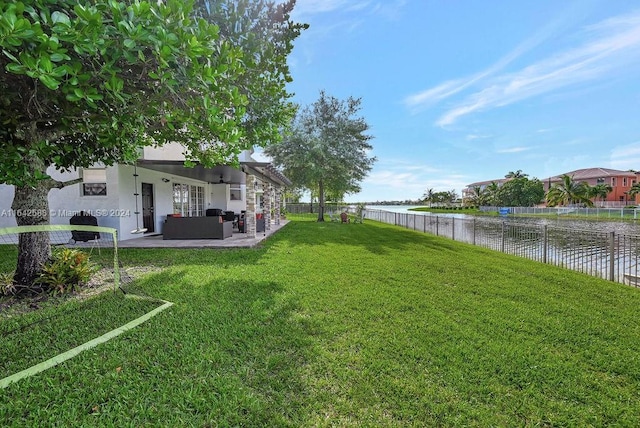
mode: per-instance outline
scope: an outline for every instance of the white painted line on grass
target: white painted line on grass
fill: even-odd
[[[174,304],[163,300],[164,304],[140,317],[120,327],[110,331],[105,334],[45,361],[0,380],[0,389],[6,388],[10,384],[18,381],[24,378],[34,375],[59,364],[73,357],[86,350],[90,349],[115,337],[141,324]]]

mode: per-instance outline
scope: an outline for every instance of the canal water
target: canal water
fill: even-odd
[[[631,235],[640,235],[640,220],[614,221],[600,219],[594,220],[571,219],[561,216],[556,218],[546,217],[534,217],[514,216],[508,215],[503,217],[491,217],[483,216],[484,219],[493,218],[497,221],[505,221],[512,222],[544,225],[581,230],[604,232],[615,232],[616,234]],[[422,211],[412,211],[411,208],[417,208],[417,206],[398,205],[368,205],[367,209],[422,215],[435,215],[443,217],[449,217],[465,219],[469,219],[475,217],[472,215],[459,213],[434,213]]]

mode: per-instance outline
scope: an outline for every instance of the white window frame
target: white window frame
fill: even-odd
[[[239,187],[230,187],[229,192],[229,197],[230,201],[241,201],[243,200],[242,189]]]
[[[95,196],[102,197],[107,196],[107,185],[106,168],[103,167],[99,168],[86,168],[82,169],[82,177],[81,196],[86,197],[91,197]]]
[[[173,185],[173,210],[174,214],[179,214],[185,217],[194,217],[203,216],[204,214],[205,200],[204,202],[205,189],[203,185],[189,184],[174,182]]]

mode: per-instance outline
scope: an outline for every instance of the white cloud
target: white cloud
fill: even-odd
[[[337,11],[351,13],[359,13],[368,12],[374,14],[383,16],[389,19],[396,19],[402,7],[406,4],[406,0],[396,0],[392,2],[388,1],[374,3],[372,0],[364,0],[356,2],[352,0],[297,0],[292,14],[295,19],[299,19],[306,16]]]
[[[638,170],[640,169],[640,142],[630,144],[616,147],[612,149],[610,157],[610,164],[611,168],[622,170],[627,170],[631,169]]]
[[[461,79],[459,80],[453,80],[445,82],[437,86],[406,97],[404,100],[404,104],[408,107],[413,109],[422,108],[436,103],[441,100],[445,99],[459,92],[471,84],[474,80],[466,82]]]
[[[293,13],[296,17],[321,13],[330,12],[338,9],[342,9],[349,5],[352,2],[348,0],[298,0],[294,8]]]
[[[362,182],[363,193],[370,188],[375,188],[377,193],[381,194],[392,195],[385,199],[392,200],[417,199],[421,197],[428,188],[432,188],[437,191],[444,191],[455,190],[459,193],[469,183],[469,178],[462,175],[427,166],[415,166],[408,168],[401,166],[402,162],[398,162],[398,166],[379,170],[374,169],[366,179]],[[393,195],[404,195],[395,197]]]
[[[497,153],[518,153],[530,150],[530,147],[514,147],[510,148],[500,149],[496,150]]]
[[[470,141],[482,139],[487,139],[492,137],[489,135],[488,135],[469,134],[465,137],[467,141]]]
[[[507,73],[491,79],[455,107],[443,114],[437,121],[437,125],[444,126],[452,124],[461,117],[474,112],[508,105],[513,103],[572,85],[589,82],[601,78],[609,78],[611,73],[629,69],[629,65],[637,65],[640,61],[640,13],[636,12],[629,15],[609,19],[586,29],[585,35],[590,39],[580,46],[558,53],[513,73]],[[480,80],[476,75],[469,82],[475,83]],[[490,73],[484,72],[479,75],[483,77]],[[465,83],[461,90],[470,85]]]
[[[550,38],[565,21],[564,17],[560,17],[545,26],[534,35],[520,44],[513,50],[486,69],[467,78],[461,79],[450,80],[434,87],[406,97],[404,100],[405,105],[415,112],[425,107],[452,96],[460,92],[490,76],[498,72],[527,52],[531,50]]]

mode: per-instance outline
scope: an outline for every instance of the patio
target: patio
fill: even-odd
[[[248,248],[257,246],[258,244],[279,230],[289,222],[286,220],[280,220],[280,224],[271,224],[271,229],[257,233],[255,239],[244,233],[234,232],[232,237],[224,239],[188,239],[182,240],[178,239],[168,240],[163,240],[162,234],[156,234],[117,242],[119,248]]]

